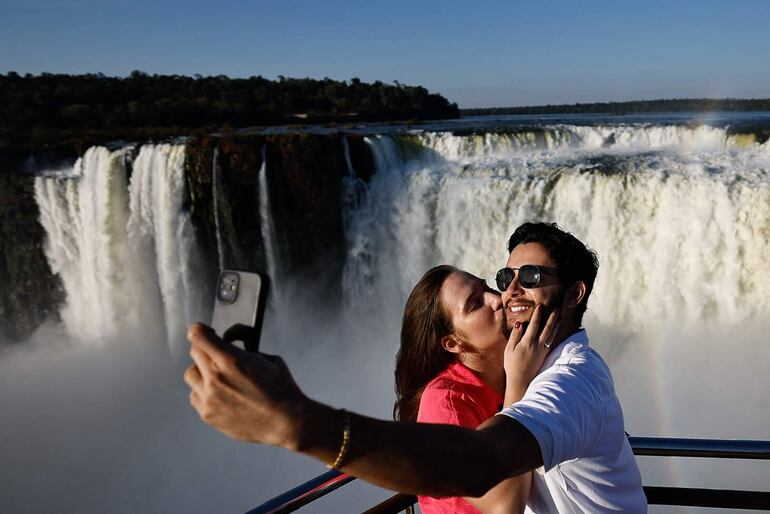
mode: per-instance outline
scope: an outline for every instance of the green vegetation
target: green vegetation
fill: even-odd
[[[497,115],[565,114],[582,114],[595,113],[614,114],[660,112],[702,112],[725,111],[770,111],[770,99],[731,99],[673,99],[645,100],[621,102],[589,103],[517,107],[504,107],[465,109],[461,110],[462,116]]]
[[[107,77],[101,74],[67,75],[44,73],[38,76],[9,73],[0,76],[0,144],[34,146],[71,139],[95,141],[119,138],[150,138],[186,135],[196,131],[227,131],[237,127],[336,122],[444,119],[460,116],[457,106],[420,86],[408,86],[395,82],[392,86],[379,81],[369,84],[354,78],[349,81],[280,78],[274,81],[258,76],[245,79],[232,79],[225,76],[193,77],[174,75],[150,75],[136,70],[127,78]]]

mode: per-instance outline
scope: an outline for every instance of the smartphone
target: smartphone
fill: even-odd
[[[268,281],[267,276],[259,273],[234,270],[221,270],[218,277],[212,319],[212,327],[220,337],[240,348],[250,352],[257,352],[259,348],[259,342],[266,303],[268,287]]]

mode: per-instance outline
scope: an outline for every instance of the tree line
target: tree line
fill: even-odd
[[[770,111],[770,99],[734,99],[730,98],[718,99],[666,99],[617,102],[585,103],[515,107],[478,108],[461,110],[462,116],[499,115],[565,114],[615,114],[661,112],[703,112],[726,111]]]
[[[255,76],[247,78],[230,78],[224,75],[212,76],[152,75],[135,70],[127,77],[110,77],[99,74],[72,75],[44,73],[37,75],[14,73],[0,74],[0,142],[21,139],[43,140],[80,131],[114,133],[132,133],[139,129],[163,129],[180,134],[185,130],[200,129],[218,130],[234,127],[265,126],[296,123],[354,121],[398,121],[454,118],[459,116],[457,105],[423,87],[377,81],[368,84],[356,78],[346,81],[278,77],[277,81]]]

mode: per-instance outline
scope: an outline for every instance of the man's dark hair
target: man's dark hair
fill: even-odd
[[[563,230],[556,223],[528,222],[519,226],[511,236],[508,242],[508,253],[512,252],[516,246],[526,243],[538,243],[544,247],[553,261],[555,261],[561,280],[567,287],[577,281],[583,281],[586,287],[586,294],[584,300],[576,307],[576,324],[581,325],[583,315],[587,308],[587,302],[593,288],[599,265],[597,255],[583,243],[571,234]]]

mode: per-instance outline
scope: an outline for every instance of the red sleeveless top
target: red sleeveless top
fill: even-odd
[[[503,397],[484,382],[471,370],[458,361],[449,366],[427,385],[421,397],[417,420],[419,422],[457,425],[469,428],[475,428],[502,409]],[[481,514],[474,506],[462,498],[436,498],[425,496],[418,496],[421,511],[425,514]]]

